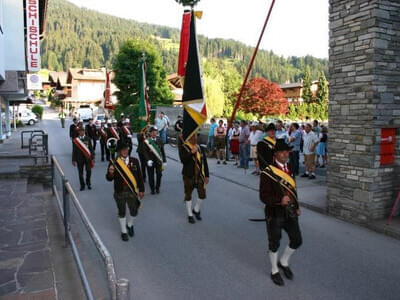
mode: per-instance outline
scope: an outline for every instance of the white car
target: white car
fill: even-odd
[[[27,110],[23,111],[18,113],[18,120],[20,120],[23,124],[34,125],[37,121],[38,123],[38,118],[36,114],[31,111]]]
[[[79,107],[77,111],[78,114],[80,119],[84,121],[88,121],[91,118],[93,118],[93,112],[91,108],[87,107]]]

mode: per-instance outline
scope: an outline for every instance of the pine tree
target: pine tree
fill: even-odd
[[[320,77],[319,78],[317,94],[316,100],[318,104],[328,103],[329,93],[328,83],[324,74],[322,73]]]
[[[310,74],[310,70],[309,66],[307,66],[304,73],[303,78],[303,90],[302,97],[304,101],[304,102],[308,103],[312,102],[312,98],[311,83],[312,85]]]

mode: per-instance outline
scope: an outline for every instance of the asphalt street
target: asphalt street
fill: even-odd
[[[286,280],[284,288],[275,286],[269,278],[270,267],[267,255],[266,229],[264,223],[250,223],[248,217],[263,217],[263,206],[259,201],[257,192],[226,180],[221,176],[211,178],[207,191],[208,197],[202,208],[203,221],[192,225],[188,223],[183,198],[183,188],[181,174],[181,164],[169,159],[164,175],[160,195],[150,195],[148,185],[142,207],[135,221],[136,236],[128,242],[121,241],[116,207],[113,197],[113,185],[105,180],[107,163],[100,161],[100,147],[96,149],[98,159],[92,175],[93,190],[80,192],[77,171],[71,164],[71,144],[68,134],[69,121],[63,130],[54,114],[47,114],[40,125],[49,133],[50,152],[57,157],[89,217],[113,257],[118,275],[129,279],[132,299],[146,300],[177,299],[307,299],[336,299],[400,299],[400,245],[399,241],[364,228],[304,209],[300,219],[304,244],[292,257],[291,264],[295,277],[293,281]],[[283,237],[281,251],[287,244],[287,238]]]

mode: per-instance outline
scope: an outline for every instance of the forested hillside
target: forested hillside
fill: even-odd
[[[163,26],[145,24],[112,16],[86,9],[82,9],[64,0],[49,0],[46,37],[42,42],[42,57],[43,67],[53,70],[65,70],[71,67],[80,67],[97,68],[105,65],[111,68],[113,59],[118,52],[120,45],[129,38],[148,39],[154,44],[161,54],[167,73],[176,72],[180,30]],[[322,71],[328,78],[328,60],[318,59],[311,56],[283,58],[269,51],[260,51],[254,66],[252,76],[261,76],[275,82],[282,83],[288,81],[297,81],[301,78],[306,66],[310,67],[311,79],[317,79]],[[251,56],[253,48],[233,40],[217,39],[209,39],[199,35],[200,51],[203,58],[224,61],[235,68],[240,74],[244,74]]]

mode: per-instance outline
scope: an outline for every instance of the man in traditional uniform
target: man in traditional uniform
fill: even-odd
[[[283,270],[285,277],[291,281],[294,275],[289,267],[289,260],[291,256],[302,244],[302,238],[298,220],[300,214],[300,210],[297,198],[297,190],[293,172],[290,165],[288,164],[290,151],[292,147],[286,144],[283,139],[276,142],[273,162],[263,169],[260,179],[260,199],[265,205],[265,213],[269,245],[269,256],[272,268],[271,273],[271,278],[274,283],[280,286],[285,284],[279,272],[279,268]],[[282,228],[287,232],[289,239],[289,244],[285,249],[278,263],[278,251],[280,244]]]
[[[265,169],[268,165],[272,164],[274,155],[274,148],[276,143],[275,134],[276,129],[275,124],[271,123],[267,126],[266,131],[266,135],[261,141],[257,143],[257,154],[259,165],[261,171]]]
[[[130,120],[128,119],[124,119],[124,122],[120,129],[121,137],[121,142],[122,142],[128,145],[129,149],[129,156],[131,156],[132,148],[132,134],[130,130]]]
[[[117,141],[114,146],[114,148],[115,148],[120,139],[120,132],[118,126],[117,128],[117,123],[115,119],[112,120],[111,121],[110,119],[107,133],[108,135],[108,139],[113,138]],[[115,158],[115,149],[110,149],[110,158],[114,160]]]
[[[206,197],[206,186],[209,181],[209,171],[207,161],[207,149],[204,147],[200,147],[197,143],[197,135],[196,133],[185,143],[181,135],[178,142],[179,148],[179,156],[183,166],[182,171],[184,186],[185,200],[188,216],[188,222],[194,225],[195,221],[193,213],[198,221],[202,221],[200,210],[202,202]],[[193,209],[192,206],[192,192],[196,187],[198,194],[198,198]]]
[[[134,235],[134,219],[137,215],[140,207],[140,200],[143,198],[145,189],[140,167],[138,159],[129,156],[129,146],[121,142],[118,143],[116,160],[110,162],[107,171],[106,178],[109,182],[114,180],[114,196],[118,209],[119,220],[121,228],[121,237],[123,241],[129,241],[128,233],[132,238]],[[126,214],[126,207],[127,205],[130,213]]]
[[[106,157],[106,160],[109,161],[110,159],[110,152],[107,146],[107,141],[108,137],[107,132],[107,125],[103,120],[99,129],[97,135],[99,136],[101,151],[101,161],[104,161],[104,157]]]
[[[166,158],[164,150],[164,145],[161,139],[158,135],[157,127],[154,126],[149,129],[149,138],[145,139],[144,142],[143,153],[146,161],[149,183],[151,190],[151,194],[160,193],[160,188],[163,168],[164,168],[166,162]],[[154,181],[154,173],[156,173],[156,184]]]
[[[93,122],[93,118],[89,118],[88,124],[85,127],[86,136],[88,136],[92,141],[92,145],[94,153],[96,149],[97,140],[98,136],[97,135],[97,130],[96,126]]]
[[[95,155],[93,150],[92,143],[91,139],[85,135],[85,131],[82,127],[79,130],[79,136],[73,139],[73,145],[72,162],[73,166],[77,166],[79,175],[80,189],[82,192],[85,188],[85,182],[89,190],[91,190],[91,170],[94,165],[94,159]],[[86,171],[86,180],[84,180],[83,171],[84,167]]]
[[[73,124],[70,125],[69,134],[71,140],[72,140],[78,136],[79,135],[78,130],[78,120],[77,118],[73,118]]]

